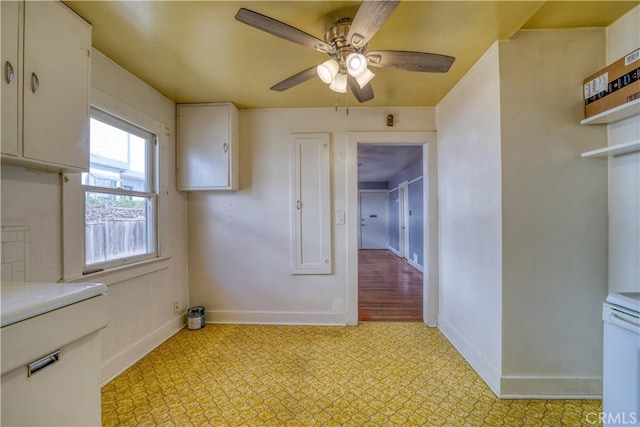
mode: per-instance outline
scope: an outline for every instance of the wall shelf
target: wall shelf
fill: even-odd
[[[585,158],[592,157],[605,157],[634,152],[640,151],[640,140],[638,140],[614,145],[582,153],[581,157]]]
[[[581,124],[601,124],[612,123],[636,115],[640,115],[640,99],[634,100],[587,118],[581,121]]]

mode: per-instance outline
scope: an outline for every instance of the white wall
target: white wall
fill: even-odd
[[[187,269],[187,206],[186,195],[176,191],[175,180],[175,104],[105,57],[94,51],[92,63],[92,88],[97,91],[164,125],[167,131],[160,139],[162,145],[159,150],[159,216],[161,255],[171,257],[168,268],[109,286],[109,325],[101,332],[103,365],[103,379],[109,378],[148,352],[182,327],[185,323],[184,312],[188,306]],[[182,314],[175,316],[173,310],[173,301],[178,301]]]
[[[578,29],[574,30],[520,31],[509,40],[500,43],[502,155],[503,263],[502,305],[503,323],[502,395],[530,395],[598,396],[601,388],[602,340],[601,306],[606,292],[607,260],[607,227],[606,164],[602,160],[582,159],[579,153],[602,147],[606,137],[604,128],[581,125],[580,121],[584,116],[582,80],[604,64],[604,29]]]
[[[31,281],[57,281],[62,277],[61,256],[62,242],[61,226],[62,216],[60,175],[56,173],[42,172],[10,166],[1,165],[1,226],[16,226],[21,225],[28,226],[30,230],[30,249],[29,277]]]
[[[609,292],[640,292],[640,151],[614,157],[609,160]],[[640,47],[640,6],[638,6],[607,28],[607,65]],[[640,116],[635,116],[630,118],[608,125],[608,145],[640,140]]]
[[[347,279],[346,226],[333,224],[332,239],[334,269],[332,275],[291,275],[289,271],[290,231],[290,134],[298,132],[330,132],[332,151],[331,164],[332,220],[336,211],[347,211],[346,157],[345,152],[346,136],[348,131],[390,131],[385,122],[387,114],[395,114],[394,131],[427,130],[434,128],[434,108],[350,108],[348,116],[341,107],[337,112],[332,109],[292,109],[240,110],[240,190],[236,192],[189,192],[189,251],[190,301],[192,305],[204,305],[207,311],[207,321],[246,323],[286,323],[347,324]]]
[[[183,313],[187,306],[187,259],[186,196],[175,191],[175,127],[174,104],[95,50],[92,59],[92,95],[97,94],[129,111],[135,111],[138,116],[165,123],[168,133],[161,138],[160,157],[160,235],[163,256],[171,257],[161,270],[146,274],[148,270],[132,270],[127,275],[144,274],[133,279],[121,281],[122,275],[105,275],[90,277],[88,281],[103,281],[109,284],[109,325],[100,332],[102,344],[102,381],[107,381],[185,325],[184,313],[177,316],[173,313],[173,301],[179,300]],[[32,270],[30,278],[34,281],[59,281],[62,277],[62,211],[60,175],[2,166],[2,225],[28,225],[30,229]]]
[[[496,42],[437,106],[439,207],[440,306],[439,327],[471,364],[485,379],[493,390],[498,393],[502,362],[502,252],[501,243],[502,223],[500,109],[500,83],[498,45]]]

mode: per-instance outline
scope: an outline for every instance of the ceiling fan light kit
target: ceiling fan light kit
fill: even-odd
[[[352,77],[357,77],[363,74],[367,68],[367,58],[363,55],[359,53],[352,52],[347,56],[346,63],[347,70]]]
[[[376,75],[372,72],[367,68],[366,68],[364,72],[355,78],[360,88],[364,88],[373,78]]]
[[[317,72],[318,76],[324,83],[328,84],[330,89],[340,93],[346,93],[347,79],[346,73],[355,78],[361,89],[368,84],[375,75],[367,67],[367,59],[363,54],[351,52],[347,55],[346,60],[341,60],[342,64],[333,58],[317,66]]]
[[[271,87],[274,91],[283,91],[309,80],[316,75],[334,91],[344,94],[349,86],[358,102],[365,102],[374,98],[371,82],[375,74],[368,69],[368,65],[388,68],[422,72],[447,72],[456,58],[448,56],[421,52],[386,50],[366,53],[368,43],[386,21],[397,6],[400,0],[363,0],[353,20],[346,18],[341,19],[332,24],[326,32],[324,41],[287,24],[248,9],[240,8],[235,17],[236,20],[276,36],[330,55],[330,59],[315,67],[311,67],[288,78]]]
[[[347,75],[344,73],[340,73],[336,75],[336,76],[330,84],[329,87],[332,90],[339,93],[346,93],[347,83]]]
[[[326,43],[332,46],[333,50],[328,53],[332,58],[317,66],[317,73],[319,77],[324,83],[328,84],[330,89],[336,92],[345,93],[347,89],[347,74],[357,79],[365,74],[365,71],[369,71],[367,67],[368,61],[366,57],[347,42],[348,35],[352,22],[350,18],[342,18],[333,24],[325,33],[325,39]],[[362,89],[375,75],[370,72],[360,80],[364,83],[357,82]]]
[[[317,66],[317,75],[323,82],[330,85],[338,73],[340,67],[337,61],[332,58]]]

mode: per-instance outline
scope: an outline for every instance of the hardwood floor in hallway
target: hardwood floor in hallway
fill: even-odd
[[[398,257],[388,250],[359,250],[358,289],[359,321],[422,321],[423,303],[423,274],[408,264],[406,260]]]

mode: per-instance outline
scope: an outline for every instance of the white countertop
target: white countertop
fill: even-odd
[[[1,282],[0,287],[0,326],[5,326],[61,308],[99,295],[107,293],[107,286],[101,283],[46,283],[24,282]]]

